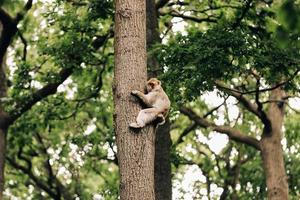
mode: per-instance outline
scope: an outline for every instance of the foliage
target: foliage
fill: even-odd
[[[235,77],[241,77],[246,78],[251,75],[251,71],[255,71],[264,78],[266,84],[271,86],[283,80],[294,78],[296,70],[299,70],[299,49],[294,46],[288,49],[283,49],[276,41],[269,37],[265,38],[261,38],[257,35],[253,34],[246,26],[232,30],[229,26],[220,25],[212,28],[205,32],[201,32],[191,29],[186,36],[179,34],[166,45],[156,47],[159,52],[158,58],[163,62],[166,67],[166,72],[164,76],[169,86],[168,88],[171,94],[176,94],[175,99],[179,101],[183,99],[192,100],[206,91],[213,91],[216,80],[231,81]],[[296,91],[298,87],[297,82],[290,82],[286,88]],[[178,90],[181,92],[174,92]]]
[[[284,88],[290,97],[299,94],[299,1],[255,1],[247,7],[246,3],[237,0],[192,1],[193,0],[174,1],[160,9],[160,30],[165,45],[156,45],[154,51],[165,71],[161,77],[169,95],[175,103],[170,118],[172,123],[171,135],[173,143],[171,151],[173,190],[179,199],[218,199],[225,190],[228,190],[227,199],[263,199],[266,195],[264,174],[258,151],[248,146],[233,142],[226,136],[218,134],[210,128],[202,129],[177,110],[184,105],[194,110],[196,114],[216,124],[227,125],[255,138],[260,138],[264,127],[253,114],[246,112],[245,107],[237,105],[237,100],[232,100],[224,91],[216,90],[216,80],[226,83],[230,89],[237,89],[245,93],[243,95],[255,99],[257,76],[261,77],[261,88],[269,88],[285,80]],[[55,83],[60,78],[60,73],[63,69],[73,69],[72,75],[58,89],[56,93],[40,101],[13,124],[9,129],[7,150],[6,180],[6,195],[13,199],[14,196],[21,199],[54,199],[41,185],[42,183],[54,193],[59,193],[59,189],[67,191],[73,198],[97,199],[97,196],[107,200],[118,199],[119,172],[116,157],[115,135],[112,122],[113,115],[112,92],[111,92],[113,65],[113,44],[111,39],[112,36],[114,6],[112,0],[87,0],[87,1],[68,0],[36,1],[33,7],[17,27],[26,44],[18,34],[14,39],[7,55],[8,77],[11,83],[4,108],[10,113],[17,113],[23,104],[32,98],[32,94],[48,84]],[[293,111],[287,111],[284,125],[284,149],[291,199],[299,199],[299,115]],[[1,1],[0,5],[13,16],[21,9],[25,1]],[[185,19],[185,30],[179,33],[173,32],[171,27],[178,12]],[[194,182],[186,189],[182,182],[186,181],[186,173],[192,172]],[[212,100],[205,98],[210,95],[214,96],[214,101],[221,99],[222,104],[213,104]],[[267,100],[268,93],[259,93],[262,100]],[[196,22],[183,16],[195,16]],[[224,147],[215,138],[223,140]],[[214,149],[214,142],[219,150]]]
[[[56,1],[44,4],[39,1],[20,26],[20,30],[28,44],[23,44],[20,38],[16,38],[14,49],[9,52],[9,58],[13,60],[9,65],[12,85],[9,89],[9,99],[6,103],[6,109],[11,112],[18,112],[16,105],[21,105],[31,99],[31,94],[48,84],[58,81],[60,71],[69,68],[74,71],[71,77],[59,88],[56,94],[43,100],[26,113],[9,129],[8,142],[10,147],[7,152],[9,158],[7,170],[7,192],[10,196],[29,197],[33,199],[53,199],[41,185],[45,184],[52,191],[56,193],[58,188],[65,190],[73,197],[77,196],[83,199],[92,199],[94,195],[108,196],[113,199],[117,198],[118,192],[117,187],[118,181],[117,168],[114,162],[115,155],[111,154],[114,143],[114,137],[112,127],[112,100],[110,87],[111,83],[112,61],[111,57],[112,45],[108,35],[110,31],[112,6],[112,1],[97,1],[93,0],[85,5],[78,5],[62,1]],[[102,4],[105,4],[105,13],[96,16]],[[107,38],[101,43],[93,43],[97,37]],[[27,45],[28,50],[24,51],[23,45]]]

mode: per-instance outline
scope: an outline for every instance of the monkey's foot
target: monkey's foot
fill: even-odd
[[[161,125],[165,123],[165,116],[164,118],[163,114],[158,114],[156,119],[159,126],[160,125]]]
[[[132,123],[128,125],[130,126],[128,127],[139,129],[137,128],[141,128],[143,127],[136,123]]]

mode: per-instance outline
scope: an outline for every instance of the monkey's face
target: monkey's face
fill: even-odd
[[[148,93],[152,91],[152,90],[159,89],[161,87],[161,83],[158,79],[154,78],[151,78],[147,83],[146,88]]]

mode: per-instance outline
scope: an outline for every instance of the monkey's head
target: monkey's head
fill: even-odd
[[[153,90],[160,89],[161,87],[161,81],[160,81],[156,78],[152,78],[148,80],[146,87],[146,89],[148,93],[152,91]]]

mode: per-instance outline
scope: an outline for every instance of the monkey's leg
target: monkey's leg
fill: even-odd
[[[149,108],[140,111],[137,117],[136,122],[130,124],[129,126],[132,128],[141,128],[149,124],[156,119],[157,113],[158,112],[156,108]]]

